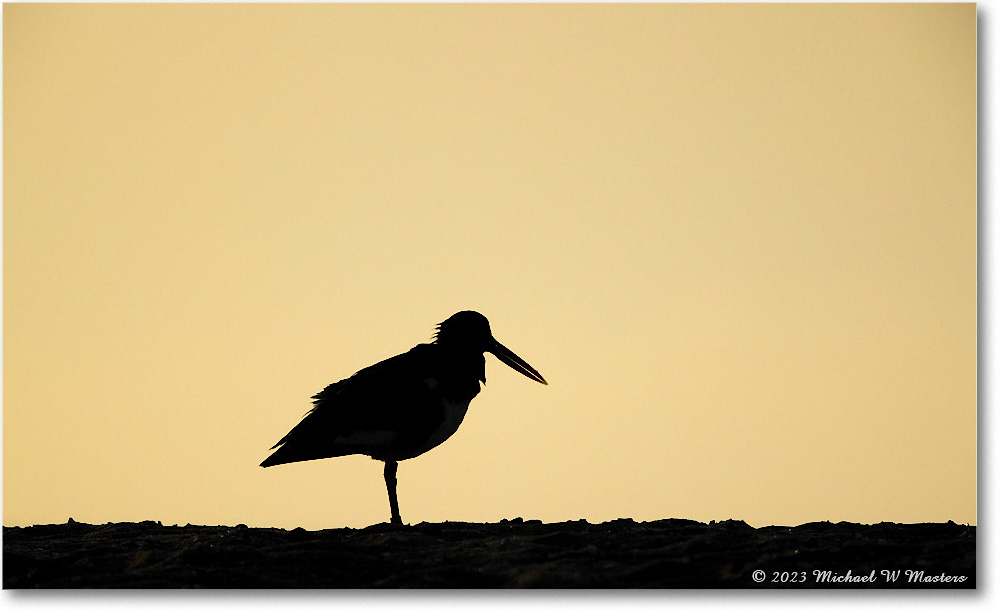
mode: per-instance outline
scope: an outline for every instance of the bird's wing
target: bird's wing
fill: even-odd
[[[424,344],[359,371],[349,378],[332,384],[314,396],[314,408],[274,446],[278,448],[261,466],[359,453],[370,455],[387,446],[407,445],[407,439],[422,440],[437,426],[436,412],[443,412],[443,407],[433,391],[437,359],[437,346]]]

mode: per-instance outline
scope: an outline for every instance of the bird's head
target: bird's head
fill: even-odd
[[[500,343],[493,337],[487,318],[478,312],[472,311],[460,311],[439,324],[434,338],[434,342],[441,345],[472,350],[479,352],[490,352],[503,362],[515,370],[536,381],[546,385],[546,381],[538,372],[519,357]]]

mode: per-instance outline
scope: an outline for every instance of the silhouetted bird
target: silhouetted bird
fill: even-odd
[[[432,343],[418,345],[409,351],[361,370],[348,378],[330,385],[313,397],[315,405],[300,422],[271,449],[278,449],[260,464],[264,467],[293,462],[358,454],[367,455],[386,464],[384,473],[393,524],[401,524],[396,493],[397,462],[415,457],[439,445],[458,430],[472,399],[480,392],[480,382],[486,382],[484,352],[489,352],[516,371],[547,386],[545,379],[528,364],[493,338],[487,318],[475,311],[461,311],[439,324]]]

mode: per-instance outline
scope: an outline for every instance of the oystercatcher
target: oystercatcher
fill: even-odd
[[[538,382],[547,385],[542,375],[493,337],[487,318],[476,311],[461,311],[440,323],[431,343],[418,345],[409,351],[363,369],[346,379],[331,384],[313,397],[314,406],[299,423],[271,448],[275,451],[261,463],[261,467],[355,454],[367,455],[385,463],[384,476],[389,498],[392,524],[401,525],[396,492],[396,473],[399,461],[416,457],[439,445],[456,432],[463,420],[471,401],[480,392],[480,382],[486,383],[484,352],[490,352],[513,369]]]

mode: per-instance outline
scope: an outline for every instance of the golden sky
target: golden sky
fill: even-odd
[[[367,525],[389,520],[381,463],[357,456],[260,469],[269,449],[310,407],[310,395],[363,367],[429,340],[435,325],[458,310],[476,309],[490,318],[495,336],[546,376],[544,388],[487,356],[488,382],[454,438],[399,468],[399,495],[403,521],[567,520],[742,519],[755,526],[824,520],[976,523],[976,5],[29,5],[3,6],[3,524],[134,521],[317,528]]]

